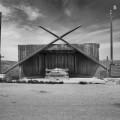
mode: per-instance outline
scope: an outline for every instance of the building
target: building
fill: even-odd
[[[59,68],[68,68],[70,77],[93,77],[98,67],[101,66],[104,68],[106,68],[100,63],[99,62],[99,44],[94,43],[76,44],[71,44],[67,43],[69,44],[57,44],[39,45],[18,45],[18,53],[19,61],[18,65],[20,66],[20,77],[37,78],[44,78],[45,76],[45,70],[46,68],[50,69]]]

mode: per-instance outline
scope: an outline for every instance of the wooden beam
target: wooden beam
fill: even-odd
[[[44,49],[48,47],[57,41],[69,34],[81,27],[81,25],[79,25],[79,26],[67,32],[58,38],[54,40],[48,44],[38,50],[24,59],[17,63],[6,71],[2,73],[5,74],[13,69],[17,66],[23,63],[38,53]]]

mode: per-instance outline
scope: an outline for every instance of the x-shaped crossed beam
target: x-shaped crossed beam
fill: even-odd
[[[100,62],[93,58],[92,58],[89,56],[84,52],[75,46],[71,44],[65,40],[64,40],[62,36],[60,37],[52,32],[41,26],[38,26],[41,28],[51,34],[57,38],[57,42],[59,40],[61,40],[67,44],[81,53],[87,57],[101,66],[105,69],[107,68],[100,63]],[[66,34],[63,35],[66,36]],[[80,25],[79,27],[81,27]],[[78,29],[78,28],[77,27],[77,29]],[[71,31],[72,33],[72,30]],[[69,34],[69,33],[68,32],[68,34]]]
[[[66,43],[69,44],[67,41],[62,38],[64,37],[72,32],[73,32],[73,30],[75,30],[79,28],[80,27],[82,26],[80,24],[78,27],[70,31],[61,36],[60,37],[52,32],[41,26],[38,26],[41,28],[51,34],[57,38],[57,42],[59,40],[61,40]]]
[[[51,34],[57,38],[55,42],[59,40],[61,40],[65,43],[72,47],[73,48],[74,48],[80,52],[84,54],[84,52],[79,49],[75,46],[71,44],[62,38],[65,36],[69,34],[77,29],[81,27],[81,25],[78,26],[78,27],[66,33],[60,37],[52,32],[41,26],[38,26],[41,28]]]
[[[68,32],[67,33],[66,35],[66,33],[60,37],[52,32],[41,26],[38,26],[41,28],[51,34],[57,38],[57,42],[59,40],[61,40],[73,48],[74,48],[80,52],[91,59],[89,56],[87,56],[88,55],[75,46],[71,44],[62,38],[65,36],[70,33],[74,31],[72,30]],[[77,29],[82,26],[78,26],[78,27],[74,29]],[[93,60],[93,59],[92,58],[92,60]],[[95,61],[96,61],[96,60],[95,59]]]
[[[63,39],[63,37],[64,37],[76,30],[82,26],[80,24],[79,26],[67,32],[61,36],[60,37],[52,32],[48,30],[41,26],[38,26],[41,28],[51,34],[57,38],[58,39],[53,40],[50,44],[47,45],[49,46],[56,42],[56,41],[61,40],[66,43],[69,44],[68,42]],[[45,47],[46,47],[46,46],[45,45]]]

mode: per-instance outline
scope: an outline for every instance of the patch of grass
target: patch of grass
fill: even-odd
[[[59,81],[55,82],[57,81],[41,81],[33,80],[29,80],[28,83],[35,84],[63,84],[63,81],[57,82]]]
[[[15,68],[7,73],[6,74],[5,78],[7,81],[14,80],[19,80],[19,67],[15,67]],[[16,61],[8,61],[4,60],[3,62],[2,60],[2,72],[5,72],[6,71],[15,64],[18,62]]]
[[[36,80],[29,80],[28,83],[37,84],[40,82]]]

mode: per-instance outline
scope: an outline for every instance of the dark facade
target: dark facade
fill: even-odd
[[[66,44],[54,44],[44,49],[26,61],[20,65],[20,71],[21,77],[45,77],[45,70],[46,68],[50,69],[59,68],[68,68],[69,70],[69,76],[72,77],[93,77],[99,65],[95,62],[88,58],[90,57],[95,59],[95,60],[99,61],[99,44],[93,43],[86,43],[84,44],[72,44],[81,50],[89,56],[89,57],[86,56],[73,48],[70,46]],[[19,61],[20,61],[24,59],[36,51],[45,46],[46,45],[19,45],[18,48],[18,53]]]

